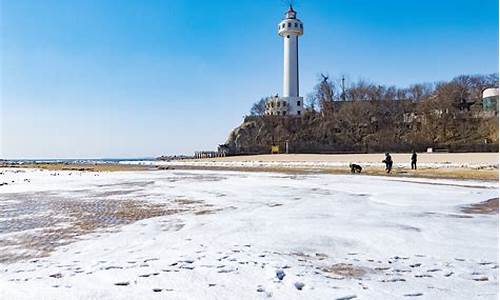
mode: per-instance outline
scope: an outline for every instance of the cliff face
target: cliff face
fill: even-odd
[[[401,118],[396,118],[386,121],[368,116],[358,116],[354,118],[354,111],[343,118],[337,117],[326,117],[316,113],[306,113],[302,117],[286,118],[277,116],[247,117],[242,124],[231,132],[225,144],[231,155],[256,154],[271,153],[271,145],[279,145],[280,152],[284,152],[286,142],[288,142],[289,153],[359,153],[382,152],[410,152],[411,150],[424,151],[429,147],[452,152],[487,152],[498,151],[498,143],[485,144],[483,135],[480,130],[475,130],[473,135],[466,138],[461,137],[443,142],[436,142],[422,134],[419,123],[409,124]]]
[[[226,143],[230,150],[230,153],[237,154],[266,153],[268,148],[264,146],[272,144],[272,138],[271,127],[264,118],[253,118],[247,117],[242,124],[231,132]]]
[[[285,142],[288,141],[290,152],[317,152],[326,146],[335,144],[335,137],[328,132],[333,132],[333,128],[329,128],[328,123],[319,122],[318,117],[311,114],[307,114],[299,118],[285,118],[276,116],[254,117],[247,117],[242,124],[231,132],[226,143],[229,149],[231,154],[255,154],[270,153],[272,144],[279,145],[283,152],[285,148]]]

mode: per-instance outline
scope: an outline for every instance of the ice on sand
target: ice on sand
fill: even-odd
[[[252,299],[260,298],[291,299],[398,299],[404,298],[453,299],[496,299],[498,288],[498,215],[465,213],[463,207],[498,197],[497,183],[487,182],[421,179],[415,180],[382,177],[198,171],[159,171],[102,173],[25,170],[3,170],[0,181],[10,183],[0,187],[0,253],[18,254],[15,259],[4,258],[0,265],[0,299],[86,299],[105,298],[118,299],[166,297],[170,299]],[[50,246],[43,242],[50,236]]]

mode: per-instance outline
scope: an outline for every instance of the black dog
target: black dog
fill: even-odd
[[[362,169],[363,168],[359,165],[355,164],[350,164],[349,166],[351,170],[351,173],[361,173]]]

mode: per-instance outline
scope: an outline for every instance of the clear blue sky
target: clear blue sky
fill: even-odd
[[[277,25],[286,9],[287,3],[281,0],[229,0],[207,1],[182,0],[154,1],[92,0],[77,1],[1,0],[1,158],[141,157],[191,152],[202,149],[215,149],[241,121],[253,102],[263,96],[282,92],[282,42],[276,32]],[[455,75],[498,72],[498,0],[424,0],[414,1],[360,0],[294,1],[298,16],[304,23],[305,33],[300,42],[301,95],[311,92],[320,72],[327,72],[331,75],[346,74],[354,81],[360,78],[382,83],[403,86],[413,83],[452,79]]]

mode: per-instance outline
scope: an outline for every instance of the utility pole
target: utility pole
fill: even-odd
[[[342,82],[342,100],[345,101],[346,101],[345,92],[345,84],[344,86],[345,80],[344,75],[343,75],[341,80]]]

